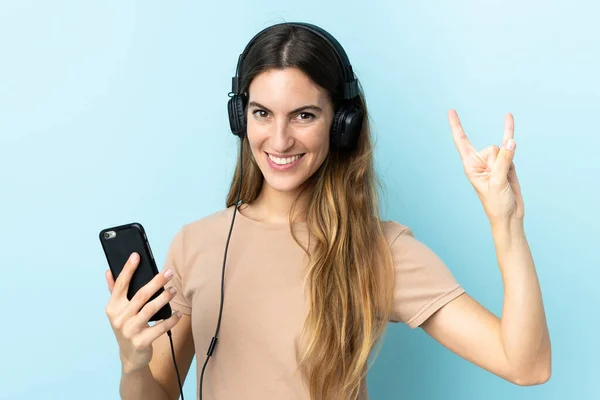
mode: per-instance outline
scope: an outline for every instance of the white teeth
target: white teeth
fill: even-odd
[[[281,158],[275,157],[270,154],[267,153],[270,159],[276,164],[280,165],[284,165],[289,164],[296,161],[297,160],[302,156],[300,155],[296,155],[291,157],[285,158]]]

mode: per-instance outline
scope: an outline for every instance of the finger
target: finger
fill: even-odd
[[[454,142],[460,155],[463,160],[472,154],[476,152],[476,151],[470,142],[464,131],[459,118],[455,110],[450,110],[448,113],[448,118],[451,129],[453,136]]]
[[[514,162],[512,162],[507,176],[508,181],[515,195],[520,196],[521,192],[520,183],[519,183]]]
[[[499,152],[494,166],[491,173],[492,177],[495,182],[505,182],[508,178],[508,173],[514,158],[516,146],[515,140],[509,137],[505,144]]]
[[[150,281],[137,291],[127,306],[124,312],[126,316],[134,316],[144,307],[153,296],[171,280],[173,275],[171,270],[166,270],[164,273],[158,274]],[[146,322],[150,318],[153,314],[146,319]],[[157,298],[152,301],[159,300]],[[160,309],[160,307],[156,310]]]
[[[140,334],[140,338],[142,342],[149,345],[154,342],[157,338],[161,336],[171,329],[182,319],[183,315],[180,311],[176,311],[167,319],[158,322],[152,326],[150,326],[142,330]]]
[[[171,287],[169,290],[165,290],[157,297],[143,306],[143,308],[134,316],[132,321],[134,328],[141,329],[148,324],[149,320],[163,307],[173,299],[177,293],[175,288]]]
[[[514,139],[514,119],[513,114],[509,113],[505,116],[504,123],[504,132],[503,136],[502,145],[503,147],[505,145],[508,139]]]
[[[132,277],[139,263],[139,255],[134,252],[130,256],[123,269],[117,278],[114,287],[113,292],[116,292],[116,295],[121,296],[127,293],[128,288]]]
[[[114,287],[114,283],[115,285],[114,279],[110,270],[106,270],[105,273],[105,277],[108,285],[108,289],[111,294],[112,294]]]
[[[500,149],[497,145],[491,145],[478,152],[480,159],[486,164],[487,170],[491,172],[492,169],[495,164],[496,159]]]

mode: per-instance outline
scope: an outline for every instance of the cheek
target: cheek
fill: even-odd
[[[330,133],[329,129],[322,128],[315,131],[307,132],[303,136],[302,141],[306,147],[309,151],[319,155],[320,157],[324,157],[328,153],[330,144]]]
[[[248,141],[252,156],[253,157],[255,161],[260,163],[260,159],[262,152],[261,148],[261,144],[256,142],[252,140],[250,134],[248,137]]]
[[[319,135],[317,136],[318,140],[318,144],[325,154],[329,153],[330,148],[331,132],[332,120],[330,117],[325,119],[324,123],[319,130]]]
[[[268,133],[265,129],[261,129],[261,127],[250,120],[247,125],[247,129],[246,130],[247,134],[248,142],[253,153],[256,157],[255,151],[260,151],[260,148],[264,142],[268,139]]]

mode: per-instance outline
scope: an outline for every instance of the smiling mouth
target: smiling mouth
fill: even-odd
[[[292,156],[286,157],[278,157],[274,156],[269,153],[266,153],[270,160],[274,163],[278,165],[286,165],[294,163],[305,155],[305,153],[297,154]]]

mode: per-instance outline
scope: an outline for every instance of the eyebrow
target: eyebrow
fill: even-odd
[[[317,112],[322,112],[323,110],[319,107],[315,105],[309,104],[311,105],[306,105],[295,109],[289,112],[288,114],[290,115],[298,113],[302,111],[307,111],[309,110]],[[266,107],[255,101],[251,101],[248,105],[248,107],[256,107],[264,110],[270,113],[272,113],[273,112]]]

